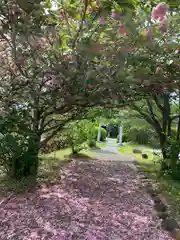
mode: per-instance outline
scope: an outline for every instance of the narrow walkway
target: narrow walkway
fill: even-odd
[[[58,168],[54,182],[45,184],[37,188],[35,192],[29,193],[23,196],[16,196],[8,202],[0,205],[0,240],[61,240],[173,240],[166,231],[162,230],[160,226],[159,219],[153,215],[153,203],[151,199],[141,187],[141,183],[136,171],[128,164],[124,164],[125,157],[112,152],[113,145],[97,153],[97,159],[92,160],[84,159],[74,161],[64,167]],[[102,158],[106,155],[106,161]],[[108,156],[109,149],[111,153]]]
[[[92,150],[92,151],[98,158],[106,160],[116,160],[120,161],[123,160],[123,162],[128,161],[126,162],[131,162],[135,160],[135,158],[129,155],[125,155],[121,154],[118,150],[119,147],[117,143],[117,139],[109,138],[107,138],[106,143],[106,147],[105,147],[101,149]]]

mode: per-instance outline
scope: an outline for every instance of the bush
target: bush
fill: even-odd
[[[142,129],[133,128],[129,131],[128,136],[130,140],[131,141],[138,144],[148,144],[149,142],[149,135],[147,131],[143,129]]]
[[[96,141],[92,139],[90,139],[88,143],[88,146],[91,148],[96,147]]]
[[[123,133],[122,138],[122,142],[129,142],[129,138],[127,133]],[[119,141],[119,134],[117,137],[117,144]]]
[[[93,125],[93,123],[86,120],[82,120],[80,121],[76,121],[68,125],[67,137],[69,142],[72,149],[73,154],[76,154],[82,150],[87,148],[88,146],[93,144],[93,141],[95,133]]]
[[[165,162],[166,166],[167,164],[166,172],[171,175],[173,179],[178,180],[180,180],[180,160],[179,156],[180,152],[180,141],[178,141],[172,140],[170,143],[168,148],[167,149],[167,159],[163,159],[162,161],[162,165],[164,165],[164,160]]]
[[[68,141],[68,139],[66,135],[65,131],[61,133],[56,135],[56,136],[49,141],[48,142],[41,150],[42,153],[49,153],[62,149],[68,148],[70,145]]]
[[[0,145],[0,162],[1,166],[8,176],[12,178],[20,179],[29,175],[33,174],[34,176],[37,174],[37,170],[39,162],[38,159],[38,155],[36,151],[37,149],[35,145],[33,145],[34,142],[32,141],[33,137],[32,136],[28,138],[14,133],[8,134],[10,133],[5,133],[7,134],[1,134]]]
[[[128,134],[126,133],[124,133],[122,137],[122,142],[128,142],[129,140]]]
[[[107,133],[106,129],[105,129],[101,127],[101,134],[100,141],[105,141],[106,137],[107,137]],[[93,134],[94,134],[94,139],[96,140],[97,139],[98,131],[99,127],[95,127],[95,130]]]

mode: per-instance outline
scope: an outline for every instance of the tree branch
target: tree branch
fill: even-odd
[[[150,101],[151,100],[146,99],[148,100],[146,100],[149,111],[152,119],[156,124],[157,125],[158,125],[160,129],[161,127],[161,126],[156,117],[154,113],[152,105]]]
[[[153,127],[158,134],[160,134],[162,131],[162,129],[160,125],[153,121],[153,119],[147,114],[141,110],[142,109],[137,106],[138,105],[132,104],[131,107],[132,108],[140,114],[152,127],[153,125]]]
[[[156,94],[153,95],[153,100],[154,100],[158,108],[163,112],[164,110],[164,108],[159,102]]]
[[[52,130],[52,133],[45,139],[40,143],[40,148],[44,146],[45,144],[46,146],[46,143],[58,133],[68,122],[74,120],[75,118],[74,114],[73,116],[62,123],[56,126],[56,130],[55,128],[53,132]]]

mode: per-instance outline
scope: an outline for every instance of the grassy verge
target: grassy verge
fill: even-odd
[[[88,150],[89,149],[80,151],[81,152],[76,155],[72,156],[72,152],[71,148],[66,148],[68,149],[64,149],[47,154],[41,155],[41,160],[42,158],[41,164],[39,170],[38,180],[41,182],[43,182],[52,183],[56,181],[60,171],[61,171],[62,167],[69,163],[69,159],[70,160],[73,158],[71,157],[78,158],[93,158],[96,156]]]
[[[153,149],[150,149],[152,148],[146,146],[133,144],[129,144],[127,143],[119,148],[119,151],[120,153],[130,155],[135,157],[144,169],[146,171],[153,174],[157,172],[159,168],[158,162],[158,158],[153,154]],[[142,151],[142,153],[144,153],[148,155],[148,159],[144,159],[141,154],[135,154],[133,153],[133,149],[138,149]]]
[[[106,147],[107,143],[106,145],[106,142],[97,142],[96,145],[98,148],[102,148]]]
[[[50,166],[56,162],[67,160],[67,162],[70,157],[71,159],[72,152],[71,148],[65,148],[67,149],[63,149],[47,154],[45,154],[41,155],[42,163],[43,164],[48,164],[46,165]],[[77,156],[79,155],[80,157],[85,156],[83,157],[91,158],[95,157],[94,154],[91,153],[89,149],[85,150],[80,151],[80,152]]]
[[[140,145],[129,144],[125,144],[125,145],[120,147],[119,150],[120,153],[134,156],[138,161],[141,166],[142,168],[143,166],[144,171],[149,173],[150,177],[151,177],[156,180],[159,187],[162,193],[165,197],[170,206],[170,210],[175,217],[180,221],[180,182],[176,181],[171,178],[167,176],[159,177],[159,172],[160,166],[158,162],[158,157],[154,156],[153,153],[152,149],[148,147]],[[143,152],[141,153],[145,153],[148,155],[148,159],[143,159],[141,155],[142,154],[134,154],[133,151],[134,148],[139,149]]]

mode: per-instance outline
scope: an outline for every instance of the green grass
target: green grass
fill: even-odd
[[[62,149],[48,154],[44,154],[39,157],[43,160],[41,160],[41,164],[39,170],[38,178],[39,182],[42,182],[53,183],[57,181],[57,177],[59,176],[59,171],[66,165],[70,162],[72,158],[82,159],[94,158],[95,156],[88,150],[89,149],[80,151],[80,153],[76,155],[72,155],[72,151],[71,148],[66,148],[68,149]]]
[[[47,154],[40,155],[42,156],[40,157],[46,160],[54,158],[54,159],[59,160],[64,160],[69,158],[69,157],[72,153],[72,152],[71,148],[65,148],[67,149],[63,149]],[[89,149],[85,150],[80,151],[80,153],[78,154],[83,155],[88,157],[92,157],[94,156],[89,150]]]
[[[171,213],[176,217],[179,222],[180,220],[180,182],[174,180],[167,176],[166,177],[160,178],[158,181],[160,190],[161,190],[163,194],[166,198],[168,203],[169,204]]]
[[[138,161],[141,166],[144,170],[145,172],[149,173],[149,176],[157,181],[158,186],[160,190],[165,197],[170,207],[170,210],[173,215],[179,220],[180,220],[180,182],[176,181],[171,178],[167,176],[160,177],[159,172],[160,174],[160,165],[158,162],[159,158],[154,156],[151,149],[149,147],[141,145],[129,144],[124,144],[126,145],[120,147],[119,150],[120,153],[134,156]],[[144,153],[148,154],[148,159],[143,159],[141,155],[142,154],[134,154],[132,151],[134,148],[139,149]]]
[[[159,169],[159,165],[157,163],[157,157],[155,157],[153,153],[151,148],[143,145],[139,145],[127,143],[126,144],[120,147],[119,150],[120,153],[130,155],[136,158],[140,164],[143,169],[147,172],[153,174],[151,175],[156,175]],[[142,153],[146,153],[148,155],[148,159],[144,159],[141,154],[135,154],[133,153],[133,149],[138,149],[142,151]]]
[[[132,144],[130,143],[126,143],[126,144],[120,147],[119,150],[120,153],[125,154],[131,155],[135,157],[140,163],[153,163],[155,159],[155,157],[154,156],[151,148],[143,145]],[[146,153],[148,155],[148,159],[143,159],[141,154],[135,154],[133,153],[133,149],[138,149],[142,151],[142,153]]]
[[[96,145],[98,148],[102,148],[106,147],[107,143],[106,145],[106,142],[97,142]]]
[[[160,156],[155,156],[153,153],[153,149],[148,146],[134,144],[128,143],[126,143],[126,144],[120,147],[119,150],[120,153],[129,155],[134,156],[144,170],[145,171],[149,173],[154,177],[158,174],[160,166],[159,164]],[[144,159],[142,156],[142,154],[135,154],[133,153],[133,149],[138,149],[142,151],[142,153],[144,153],[148,155],[148,159]]]

